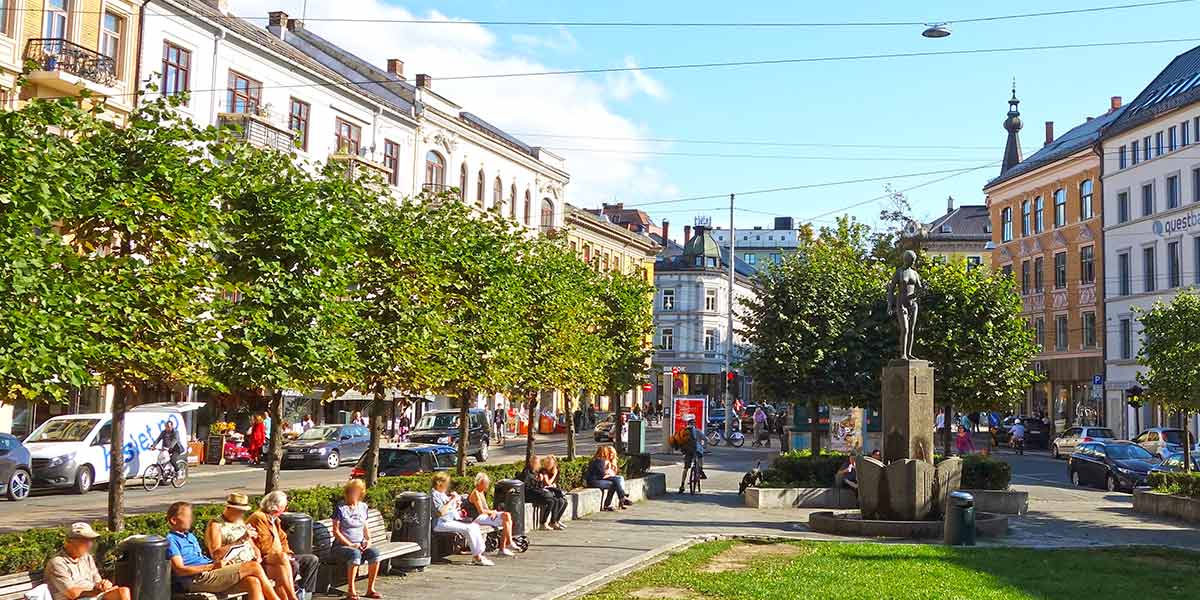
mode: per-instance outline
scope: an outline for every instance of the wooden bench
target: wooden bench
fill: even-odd
[[[10,575],[0,576],[0,600],[24,600],[27,593],[42,585],[44,581],[41,572],[23,572]]]
[[[344,566],[338,563],[332,553],[333,544],[332,519],[314,522],[313,531],[313,552],[321,561],[316,584],[316,593],[327,593],[334,584],[343,582],[345,575]],[[372,547],[378,550],[380,558],[380,573],[387,574],[390,569],[390,559],[422,551],[420,545],[414,542],[391,542],[386,522],[379,510],[369,509],[367,527]],[[356,572],[359,578],[366,577],[369,567],[363,563]]]

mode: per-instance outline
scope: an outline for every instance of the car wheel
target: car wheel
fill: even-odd
[[[19,501],[28,497],[32,487],[32,481],[30,473],[22,469],[16,469],[10,479],[8,486],[7,497],[12,501]]]
[[[1109,474],[1106,479],[1106,487],[1107,491],[1111,492],[1115,492],[1120,490],[1119,483],[1115,477]]]
[[[1057,444],[1052,444],[1052,457],[1057,460],[1057,459],[1061,459],[1061,454],[1059,448]]]
[[[329,453],[326,459],[326,467],[329,469],[336,469],[340,464],[340,454],[335,450]]]
[[[483,444],[475,455],[475,456],[479,462],[486,462],[488,457],[488,448],[487,444]]]
[[[94,475],[90,466],[83,466],[78,469],[75,477],[74,490],[75,493],[81,495],[88,493],[91,489],[94,481]]]
[[[1071,471],[1070,476],[1071,482],[1073,486],[1077,487],[1081,487],[1082,485],[1080,478],[1079,471]]]

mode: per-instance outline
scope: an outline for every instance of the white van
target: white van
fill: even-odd
[[[34,489],[69,488],[80,494],[86,493],[95,485],[109,482],[110,466],[111,416],[108,412],[59,416],[49,419],[30,434],[24,441],[32,457],[33,483]],[[148,466],[157,462],[158,452],[149,451],[167,421],[172,421],[185,448],[190,438],[183,414],[204,405],[199,403],[157,403],[133,407],[126,412],[124,453],[127,478],[141,477]]]

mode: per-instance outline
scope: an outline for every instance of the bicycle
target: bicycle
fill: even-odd
[[[735,426],[727,437],[724,433],[724,429],[723,425],[710,425],[707,435],[707,439],[710,446],[718,446],[722,441],[731,446],[738,448],[743,447],[745,440],[745,435]]]
[[[181,488],[187,481],[187,463],[185,458],[179,459],[174,465],[170,464],[170,454],[164,450],[160,453],[158,462],[147,467],[142,479],[143,488],[148,492],[152,492],[161,485],[168,483],[176,489]]]
[[[688,483],[689,493],[695,495],[701,491],[701,482],[699,462],[698,460],[693,459],[689,470]]]

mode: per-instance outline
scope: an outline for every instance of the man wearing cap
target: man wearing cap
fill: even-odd
[[[91,552],[98,535],[88,523],[79,522],[68,526],[63,549],[45,564],[45,582],[50,591],[53,600],[77,600],[90,599],[113,600],[131,600],[130,588],[116,586],[111,582],[101,577]]]

